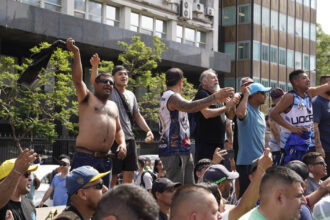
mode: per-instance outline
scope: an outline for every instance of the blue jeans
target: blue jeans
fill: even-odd
[[[86,165],[92,166],[93,167],[101,173],[103,173],[111,170],[112,168],[112,162],[110,158],[97,158],[89,154],[81,152],[75,152],[73,156],[71,170],[75,168],[80,167]],[[110,187],[110,183],[111,173],[110,174],[105,176],[102,178],[103,180],[104,185],[109,188]]]

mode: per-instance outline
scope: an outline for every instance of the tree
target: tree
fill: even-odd
[[[324,32],[319,24],[317,24],[317,40],[316,45],[317,43],[316,54],[316,74],[317,72],[316,80],[316,84],[320,84],[319,83],[320,76],[325,75],[330,73],[330,36]]]
[[[64,51],[58,48],[53,54],[47,68],[41,71],[39,80],[31,86],[27,86],[16,83],[21,73],[26,69],[31,60],[25,59],[26,62],[20,65],[16,64],[14,59],[10,57],[0,57],[0,118],[7,121],[10,125],[14,141],[17,148],[22,152],[20,141],[29,134],[31,138],[36,135],[45,137],[48,141],[53,142],[58,135],[55,128],[55,120],[59,121],[67,128],[73,132],[78,125],[70,121],[71,116],[78,115],[78,104],[75,97],[75,90],[71,76],[71,70],[69,60],[72,56],[68,51]],[[39,47],[32,48],[31,53],[39,52],[42,48],[51,46],[47,43],[40,43]]]

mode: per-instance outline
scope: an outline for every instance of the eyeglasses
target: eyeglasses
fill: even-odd
[[[25,172],[24,175],[25,178],[29,178],[29,177],[31,173],[29,172]]]
[[[109,79],[101,79],[97,82],[100,82],[104,84],[110,83],[108,84],[113,85],[114,85],[114,84],[113,80]]]
[[[99,190],[101,190],[103,187],[103,182],[99,182],[98,184],[87,186],[82,188],[84,189],[93,188]]]
[[[325,161],[318,161],[320,162],[315,162],[311,164],[313,165],[321,165],[325,166],[326,165]]]
[[[222,182],[226,180],[227,178],[228,177],[224,177],[214,182],[214,184],[218,184],[217,185]]]

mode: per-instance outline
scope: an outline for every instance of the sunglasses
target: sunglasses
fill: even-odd
[[[101,190],[103,187],[103,182],[99,182],[99,183],[94,185],[83,187],[83,189],[93,188],[97,190]]]
[[[25,178],[29,178],[29,177],[31,173],[29,172],[25,172],[24,175]]]
[[[323,161],[319,161],[321,162],[315,162],[311,164],[313,165],[321,165],[325,166],[327,164]]]
[[[114,85],[114,84],[113,80],[109,79],[101,79],[97,82],[100,82],[104,84],[110,83],[108,84],[113,85]]]
[[[265,92],[260,91],[258,92],[256,93],[259,94],[265,95]]]

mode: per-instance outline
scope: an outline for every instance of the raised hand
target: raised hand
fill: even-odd
[[[217,101],[218,102],[226,102],[227,98],[234,95],[234,89],[231,87],[226,87],[221,89],[215,93],[214,92],[215,98]]]
[[[33,163],[36,159],[37,154],[36,153],[35,154],[33,149],[30,150],[26,148],[19,156],[16,160],[14,165],[14,169],[20,173],[22,174],[26,172],[30,165],[34,164]]]
[[[74,53],[79,52],[79,49],[76,45],[75,47],[75,42],[72,38],[68,38],[66,41],[66,43],[68,50],[72,51]]]
[[[90,62],[90,63],[93,68],[98,67],[99,63],[100,63],[100,59],[97,53],[96,53],[91,57]]]

